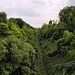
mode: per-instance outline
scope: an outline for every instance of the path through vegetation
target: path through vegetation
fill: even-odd
[[[38,47],[39,48],[38,53],[38,66],[39,74],[42,75],[46,75],[46,71],[44,65],[42,58],[43,58],[41,49],[42,48]]]
[[[36,38],[37,38],[38,50],[38,69],[39,75],[46,75],[46,71],[44,65],[42,57],[43,58],[42,48],[39,46],[38,35],[37,36]],[[39,31],[38,32],[39,34]]]

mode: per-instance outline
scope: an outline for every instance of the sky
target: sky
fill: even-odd
[[[17,18],[21,18],[26,22],[32,26],[37,28],[40,27],[45,23],[47,23],[51,20],[59,20],[59,16],[58,15],[61,9],[62,9],[66,6],[68,6],[75,5],[75,0],[0,0],[0,12],[5,12],[7,15],[8,19],[11,17]]]

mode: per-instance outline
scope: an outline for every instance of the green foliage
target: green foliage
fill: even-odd
[[[68,31],[64,31],[63,35],[64,36],[62,37],[66,39],[64,43],[68,45],[70,45],[70,43],[74,37],[73,33]]]
[[[75,30],[74,28],[73,34],[75,35]]]
[[[71,61],[75,60],[75,50],[70,50],[66,53],[68,53],[68,59]]]
[[[7,19],[7,16],[5,12],[0,12],[0,22],[2,22],[6,23]]]
[[[60,38],[59,33],[60,32],[55,31],[57,32],[54,32],[51,38],[51,42],[55,41],[53,40],[58,40]]]
[[[28,37],[27,42],[31,43],[29,42],[34,41],[34,30],[26,27],[24,26],[22,29],[24,30],[26,38],[27,36],[27,39]]]
[[[35,43],[34,39],[35,41],[35,33],[34,28],[29,25],[30,24],[25,23],[22,19],[18,18],[14,19],[16,18],[11,18],[8,20],[7,20],[5,15],[4,13],[0,13],[0,23],[1,21],[0,26],[0,75],[36,75],[37,70],[37,66],[36,62],[37,64],[36,53],[36,49],[35,51],[34,46],[36,47]]]
[[[33,47],[34,46],[32,46],[28,43],[26,43],[22,41],[14,36],[11,36],[7,37],[4,41],[3,39],[0,43],[0,61],[1,63],[0,64],[4,63],[3,64],[2,66],[1,64],[2,68],[0,68],[0,69],[4,71],[0,74],[2,75],[4,73],[7,75],[8,73],[11,74],[17,74],[20,72],[16,71],[20,66],[22,74],[22,75],[26,75],[29,74],[29,75],[33,72],[35,71],[35,66],[36,68],[35,61],[36,61],[35,56],[35,51]],[[4,69],[5,70],[2,69],[3,67]],[[5,65],[7,66],[4,66]]]
[[[67,29],[71,31],[73,31],[75,28],[75,6],[70,6],[72,7],[67,7],[61,10],[59,14],[60,20],[60,21],[65,23],[66,30]]]
[[[43,30],[46,26],[47,28],[47,24],[43,24],[42,28]]]
[[[65,32],[64,30],[63,38],[68,38],[73,36],[73,33],[66,30]]]
[[[12,34],[16,35],[14,36],[20,37],[22,34],[19,27],[16,25],[12,23],[11,24],[10,30],[11,29],[12,30]]]
[[[14,19],[18,22],[17,23],[21,29],[24,25],[24,21],[20,18],[18,18]]]
[[[16,18],[9,18],[10,23],[13,22],[15,24],[17,24],[17,20],[14,19]]]
[[[74,39],[74,36],[73,33],[66,30],[66,31],[64,31],[64,33],[63,33],[63,38],[62,38],[58,40],[57,45],[58,45],[58,51],[61,55],[66,54],[67,51],[70,49],[71,49],[71,46],[70,45],[74,45],[72,44],[73,43],[72,40]],[[71,43],[72,42],[72,43]]]
[[[5,36],[5,37],[9,35],[9,29],[8,25],[4,23],[0,23],[0,36]]]
[[[43,28],[36,29],[32,27],[21,19],[22,18],[11,18],[8,20],[7,21],[7,17],[6,13],[2,12],[0,12],[0,75],[37,75],[37,63],[38,65],[37,59],[43,64],[40,66],[38,66],[42,68],[40,70],[44,69],[45,70],[46,68],[47,74],[48,75],[62,75],[62,65],[67,62],[75,60],[75,6],[70,6],[72,7],[67,7],[61,10],[59,14],[60,19],[59,23],[57,23],[54,21],[51,20],[50,19],[49,24],[45,24],[41,27]],[[38,50],[38,43],[40,43],[40,47]],[[74,71],[72,68],[72,74],[74,74],[73,71]],[[43,68],[41,67],[42,65],[44,66]],[[71,74],[70,72],[67,74]],[[45,66],[45,69],[44,68]]]
[[[72,75],[75,75],[75,73],[74,71]]]
[[[72,41],[70,47],[71,49],[75,49],[75,39],[73,40]]]
[[[8,51],[6,47],[7,46],[7,42],[4,40],[0,40],[0,61],[4,59],[5,58],[5,54],[9,52]]]
[[[46,25],[48,24],[44,24],[41,29],[40,32],[41,38],[42,38],[46,39],[47,37],[47,39],[51,37],[55,30],[53,25],[50,23],[51,24]]]
[[[45,65],[47,75],[62,75],[62,68],[64,67],[62,67],[64,63],[66,63],[70,61],[74,61],[75,59],[75,6],[69,6],[71,7],[66,7],[61,10],[59,14],[60,21],[58,22],[60,23],[55,24],[57,23],[53,24],[51,19],[51,21],[49,21],[49,24],[44,24],[40,30],[39,29],[40,33],[40,34],[38,35],[42,37],[40,39],[42,40],[39,40],[42,51],[43,57],[44,67]],[[67,71],[71,68],[67,68],[66,70],[66,74],[70,74],[68,75],[75,74],[73,73],[74,71],[73,66],[70,71],[70,72]]]

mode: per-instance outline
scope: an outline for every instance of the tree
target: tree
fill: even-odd
[[[7,24],[3,23],[0,23],[0,35],[3,36],[8,36],[9,32],[9,28]]]
[[[51,21],[50,19],[49,24],[52,24],[52,20]]]
[[[8,51],[6,47],[7,46],[7,42],[4,40],[0,40],[0,60],[1,62],[4,58],[5,60],[5,54],[9,52]]]
[[[0,12],[0,22],[2,22],[6,23],[7,19],[7,16],[5,12]]]
[[[73,31],[75,28],[75,6],[70,6],[72,7],[67,7],[61,10],[59,14],[60,20],[61,22],[65,23],[66,30],[67,29],[71,31]]]
[[[10,18],[9,21],[15,23],[13,24],[17,24],[17,20],[14,19],[16,18]]]
[[[18,18],[14,19],[18,22],[17,23],[21,29],[24,25],[24,21],[20,18]]]

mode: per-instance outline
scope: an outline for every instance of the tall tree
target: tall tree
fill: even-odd
[[[67,29],[71,31],[73,31],[75,28],[75,6],[70,6],[72,7],[67,7],[61,10],[59,14],[60,20],[61,22],[65,23],[66,30]]]

